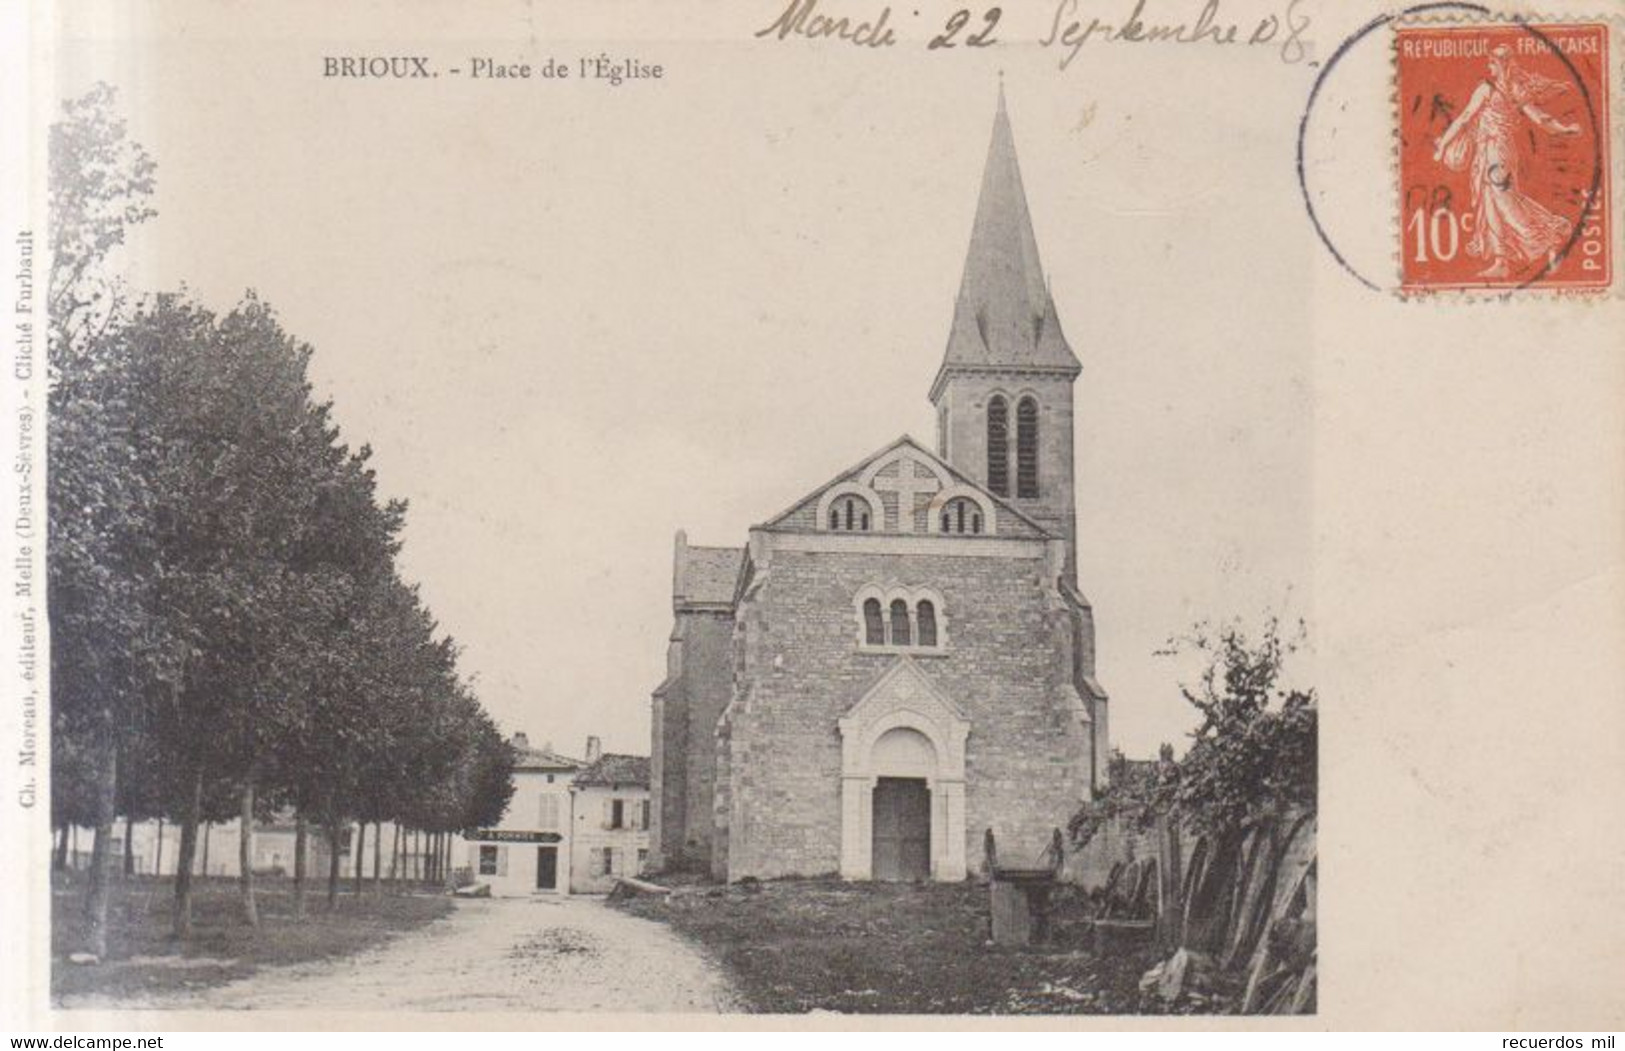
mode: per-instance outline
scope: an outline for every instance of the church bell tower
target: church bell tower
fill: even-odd
[[[938,453],[952,466],[1006,500],[1067,543],[1066,574],[1076,581],[1076,532],[1072,385],[1082,369],[1066,340],[1044,278],[1001,85],[999,100],[963,275],[945,355],[929,394],[938,414]]]

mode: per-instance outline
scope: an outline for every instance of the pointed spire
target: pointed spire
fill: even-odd
[[[1062,333],[1043,271],[1020,173],[1001,75],[997,110],[953,324],[942,369],[958,366],[1059,368],[1076,371],[1079,366]]]

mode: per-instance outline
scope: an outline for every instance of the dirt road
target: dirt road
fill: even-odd
[[[246,979],[155,1006],[192,1010],[483,1011],[620,1011],[687,1013],[737,1010],[725,979],[714,965],[664,927],[608,908],[598,898],[462,899],[453,915],[354,958],[262,970]]]

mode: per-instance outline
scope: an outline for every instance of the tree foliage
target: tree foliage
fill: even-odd
[[[1106,791],[1074,815],[1069,828],[1075,843],[1084,844],[1110,819],[1126,819],[1142,827],[1157,815],[1170,815],[1198,834],[1235,832],[1288,812],[1314,811],[1316,803],[1318,720],[1315,692],[1282,683],[1286,663],[1301,643],[1302,625],[1293,638],[1284,637],[1278,619],[1270,618],[1255,637],[1238,625],[1198,624],[1189,636],[1172,641],[1167,654],[1194,653],[1203,658],[1203,670],[1195,683],[1180,685],[1182,695],[1201,717],[1185,755],[1176,761],[1168,745],[1154,763],[1133,763],[1115,754]]]
[[[199,822],[290,808],[333,829],[350,820],[404,822],[441,833],[498,819],[510,793],[511,756],[457,665],[457,650],[395,565],[408,508],[379,494],[369,448],[344,442],[330,404],[316,399],[307,373],[314,349],[289,334],[272,308],[252,292],[222,315],[178,291],[133,301],[100,268],[130,228],[151,218],[155,165],[115,115],[111,89],[100,87],[67,105],[51,136],[52,276],[49,566],[53,641],[54,821],[96,826],[98,858],[105,858],[113,817],[164,817],[181,826],[175,914],[178,934],[189,932],[189,875]],[[92,880],[92,930],[105,909],[105,880]],[[244,865],[244,907],[255,916],[250,866]]]

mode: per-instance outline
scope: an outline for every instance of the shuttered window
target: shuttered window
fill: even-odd
[[[1009,496],[1008,437],[1008,404],[1002,396],[995,396],[988,402],[987,419],[987,482],[989,490],[1000,496]]]
[[[1035,498],[1039,497],[1038,466],[1038,407],[1035,399],[1025,396],[1018,405],[1017,436],[1017,496],[1021,498]]]
[[[560,797],[553,793],[544,793],[540,798],[537,829],[544,831],[557,831],[560,827]]]

